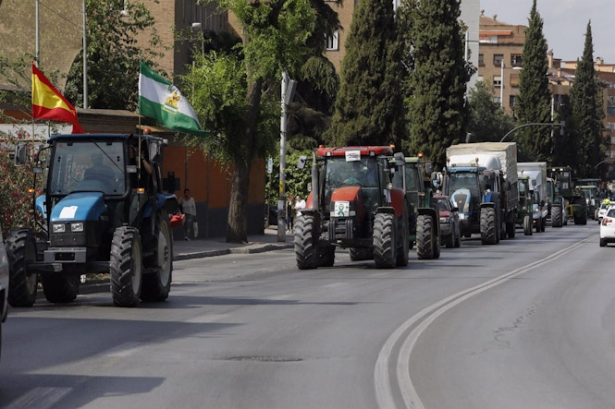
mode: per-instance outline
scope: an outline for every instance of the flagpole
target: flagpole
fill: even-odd
[[[83,14],[82,18],[83,28],[83,108],[86,109],[88,108],[88,97],[87,74],[87,38],[86,15],[86,0],[83,0]]]
[[[35,3],[35,63],[37,67],[39,66],[40,52],[40,36],[39,29],[40,31],[39,24],[39,1],[41,0],[36,0]]]

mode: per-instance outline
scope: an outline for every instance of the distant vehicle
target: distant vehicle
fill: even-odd
[[[605,247],[609,243],[615,243],[615,208],[610,208],[607,213],[603,218],[600,225],[600,242],[599,240],[600,247]]]
[[[1,229],[0,231],[0,353],[1,355],[2,327],[2,323],[6,321],[8,309],[9,274],[8,261]]]
[[[266,226],[271,225],[277,225],[278,223],[278,208],[273,205],[268,204],[266,205],[265,216],[265,222]]]
[[[608,201],[606,200],[602,202],[598,211],[598,220],[599,224],[601,223],[603,218],[607,213],[611,206],[612,206],[610,200]]]
[[[433,198],[437,205],[439,213],[440,229],[442,244],[449,248],[455,247],[456,248],[460,247],[460,241],[461,233],[458,209],[455,205],[452,204],[448,196],[440,195],[435,195]]]

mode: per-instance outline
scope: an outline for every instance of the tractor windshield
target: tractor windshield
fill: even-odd
[[[479,196],[479,187],[477,182],[478,180],[476,173],[472,172],[454,172],[450,174],[450,180],[449,184],[448,189],[449,194],[453,194],[456,191],[460,189],[465,189],[469,190],[472,196]]]
[[[107,195],[123,195],[125,191],[124,154],[123,143],[119,141],[90,141],[77,142],[69,141],[60,141],[55,144],[50,162],[49,179],[49,193],[53,195],[67,195],[74,192],[93,191],[101,192]]]
[[[357,161],[347,161],[345,157],[327,157],[325,170],[326,169],[324,185],[324,199],[327,207],[334,190],[342,186],[349,185],[360,185],[364,194],[366,195],[366,207],[377,206],[378,202],[379,188],[379,179],[382,167],[378,165],[375,157],[363,157]]]

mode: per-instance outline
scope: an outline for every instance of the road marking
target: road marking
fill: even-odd
[[[72,388],[55,388],[51,387],[47,388],[41,387],[36,387],[12,402],[10,405],[5,407],[5,409],[21,409],[25,408],[32,409],[44,409],[51,408],[65,396],[71,392]]]
[[[425,409],[410,378],[409,364],[411,352],[419,337],[432,322],[445,312],[466,300],[478,294],[518,276],[522,275],[553,260],[595,239],[591,236],[551,255],[541,260],[536,261],[475,286],[452,295],[424,309],[409,319],[396,329],[387,340],[380,351],[374,372],[374,383],[377,401],[380,408],[392,409],[397,407],[393,394],[389,372],[389,364],[394,348],[402,338],[403,334],[416,325],[404,341],[400,349],[396,365],[396,375],[399,388],[406,408],[419,409]]]

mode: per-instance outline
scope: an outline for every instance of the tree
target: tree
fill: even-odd
[[[236,17],[243,40],[234,53],[211,53],[203,57],[197,56],[196,69],[185,79],[194,86],[193,105],[205,128],[210,129],[213,136],[202,141],[203,148],[208,152],[224,159],[232,165],[232,180],[226,242],[247,242],[247,230],[246,221],[251,164],[254,158],[263,158],[272,151],[278,137],[279,111],[279,85],[282,72],[286,70],[293,76],[312,53],[307,43],[315,29],[316,15],[312,2],[308,0],[276,0],[269,2],[261,2],[254,0],[221,0],[216,3],[223,10],[232,12]],[[323,0],[312,0],[320,4]]]
[[[120,13],[123,3],[118,0],[86,0],[87,21],[88,91],[88,104],[91,108],[108,109],[135,110],[138,104],[138,86],[139,62],[143,61],[152,68],[158,67],[153,59],[161,54],[136,42],[139,33],[148,33],[149,47],[160,46],[160,40],[153,26],[155,22],[145,5],[140,2],[124,2],[128,13]],[[77,106],[83,105],[83,54],[79,53],[69,72],[64,95]]]
[[[420,0],[416,6],[416,19],[412,27],[412,38],[414,43],[413,58],[415,67],[410,78],[410,95],[408,99],[409,111],[411,119],[410,130],[410,150],[416,153],[421,152],[432,160],[437,169],[445,165],[446,147],[465,140],[468,120],[468,109],[465,96],[467,83],[470,78],[472,70],[465,60],[461,26],[459,21],[460,7],[458,0]]]
[[[554,132],[553,166],[568,166],[573,169],[578,170],[580,164],[578,150],[578,143],[579,141],[576,121],[574,117],[569,95],[564,95],[561,103],[556,114],[558,122],[565,121],[565,127],[562,131]]]
[[[515,127],[515,123],[513,119],[505,113],[501,106],[493,101],[493,95],[483,81],[478,81],[474,89],[470,89],[469,108],[469,113],[470,117],[468,127],[468,132],[472,134],[471,142],[498,142],[511,130]]]
[[[551,94],[547,75],[548,69],[547,58],[547,43],[543,34],[543,21],[537,10],[536,0],[534,0],[529,19],[529,24],[525,34],[525,40],[522,55],[524,65],[519,75],[519,88],[517,116],[519,125],[534,123],[551,123]],[[519,131],[518,144],[518,155],[520,161],[549,161],[551,145],[550,137],[551,133],[550,127],[542,126],[529,126]]]
[[[598,174],[595,166],[604,159],[605,144],[602,121],[604,117],[602,87],[597,78],[594,66],[591,21],[587,26],[586,37],[582,59],[578,62],[575,74],[575,80],[570,93],[570,99],[578,137],[577,146],[577,155],[581,159],[578,164],[578,170],[581,177],[594,177]]]
[[[355,11],[345,45],[346,53],[341,65],[341,82],[335,105],[335,111],[327,137],[330,143],[337,146],[352,145],[387,145],[391,143],[399,143],[404,139],[405,127],[405,115],[399,78],[402,73],[401,59],[402,49],[397,39],[396,25],[392,1],[364,0],[359,2]]]

